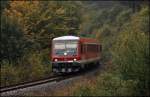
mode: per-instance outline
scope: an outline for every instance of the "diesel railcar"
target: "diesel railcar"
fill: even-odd
[[[63,36],[55,38],[52,41],[52,50],[51,55],[52,67],[52,71],[55,73],[65,73],[76,72],[86,68],[86,67],[91,66],[91,67],[95,65],[93,64],[99,64],[101,57],[102,46],[101,45],[96,39],[89,38],[85,38],[74,36]]]

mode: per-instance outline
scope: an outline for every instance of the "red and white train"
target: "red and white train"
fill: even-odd
[[[63,37],[58,37],[53,39],[52,42],[52,51],[51,55],[52,67],[52,71],[55,73],[63,73],[76,72],[89,66],[94,66],[94,64],[99,64],[101,57],[101,52],[102,48],[100,43],[95,39],[89,38],[85,38],[73,36],[61,36]]]

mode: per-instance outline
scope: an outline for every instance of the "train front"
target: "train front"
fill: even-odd
[[[79,51],[79,37],[71,36],[61,36],[63,37],[58,37],[53,39],[52,44],[52,71],[55,73],[66,73],[75,72],[79,71],[80,67],[80,63],[79,65],[78,60],[80,60]]]

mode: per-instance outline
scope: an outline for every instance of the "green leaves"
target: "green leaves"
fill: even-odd
[[[7,59],[11,61],[15,60],[16,61],[18,57],[22,56],[22,55],[24,51],[22,49],[24,48],[24,44],[22,44],[26,42],[22,32],[24,31],[22,30],[20,24],[19,26],[18,21],[14,21],[16,20],[16,18],[13,20],[4,13],[0,16],[2,16],[1,21],[2,22],[1,25],[1,42],[0,42],[2,46],[1,47],[1,51],[2,59]]]
[[[9,4],[10,7],[6,9],[7,8],[4,9],[1,20],[2,28],[2,39],[1,43],[3,48],[1,48],[1,52],[3,53],[3,56],[7,56],[6,59],[17,61],[13,59],[16,58],[17,60],[17,56],[15,56],[11,53],[17,54],[20,58],[25,51],[33,49],[36,50],[41,50],[47,48],[49,48],[49,45],[51,45],[51,41],[53,37],[54,37],[71,34],[73,35],[77,35],[77,33],[79,26],[80,22],[80,18],[78,8],[80,5],[75,3],[79,3],[74,1],[74,5],[72,2],[63,1],[65,2],[57,1],[10,1]],[[4,48],[8,48],[8,50],[6,49]],[[7,44],[8,46],[4,45]],[[20,51],[21,53],[17,52]]]
[[[142,7],[138,9],[133,8],[133,9],[123,6],[118,5],[111,8],[109,10],[105,8],[100,10],[92,11],[88,13],[84,16],[85,18],[83,23],[81,26],[83,31],[95,31],[97,39],[99,39],[102,44],[103,49],[102,52],[103,57],[103,61],[112,60],[114,64],[110,64],[116,69],[111,69],[115,72],[110,72],[106,69],[106,73],[102,73],[100,74],[95,89],[91,89],[89,84],[88,85],[84,87],[80,87],[77,93],[79,95],[89,95],[112,96],[129,96],[134,95],[132,96],[143,95],[149,95],[149,82],[150,84],[149,75],[150,71],[149,66],[150,63],[149,58],[150,60],[149,52],[150,54],[149,45],[149,21],[150,23],[149,16],[149,8],[146,4],[142,6],[138,3],[137,7],[141,6]],[[134,12],[131,10],[136,10],[136,13],[132,13]],[[95,14],[89,15],[91,14],[88,14],[93,12]]]
[[[150,70],[148,64],[149,66],[149,36],[147,36],[148,27],[146,27],[145,23],[141,22],[144,18],[145,20],[147,16],[143,15],[141,15],[141,12],[144,13],[143,10],[147,12],[149,12],[144,9],[148,9],[147,8],[143,8],[140,12],[133,16],[130,23],[128,25],[124,26],[125,29],[120,33],[116,42],[113,46],[112,52],[113,58],[113,62],[118,65],[120,72],[123,76],[124,79],[130,79],[139,80],[138,86],[140,87],[142,86],[144,87],[137,90],[142,91],[140,90],[144,91],[140,93],[144,93],[143,94],[147,92],[148,88],[147,87],[149,82],[148,75],[149,77],[149,72]],[[144,30],[141,30],[141,28],[144,28]],[[146,21],[144,22],[148,22],[150,21]]]

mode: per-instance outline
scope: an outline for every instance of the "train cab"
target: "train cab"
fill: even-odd
[[[80,61],[79,52],[79,37],[71,36],[64,36],[62,37],[54,38],[52,42],[52,68],[53,72],[68,72],[79,71],[80,67],[78,63],[77,62],[79,59]]]
[[[83,38],[75,36],[63,36],[55,38],[52,41],[52,53],[51,51],[52,71],[55,73],[65,73],[76,72],[82,69],[86,66],[86,64],[98,62],[100,58],[100,54],[99,53],[101,50],[101,48],[99,44],[95,39]]]

